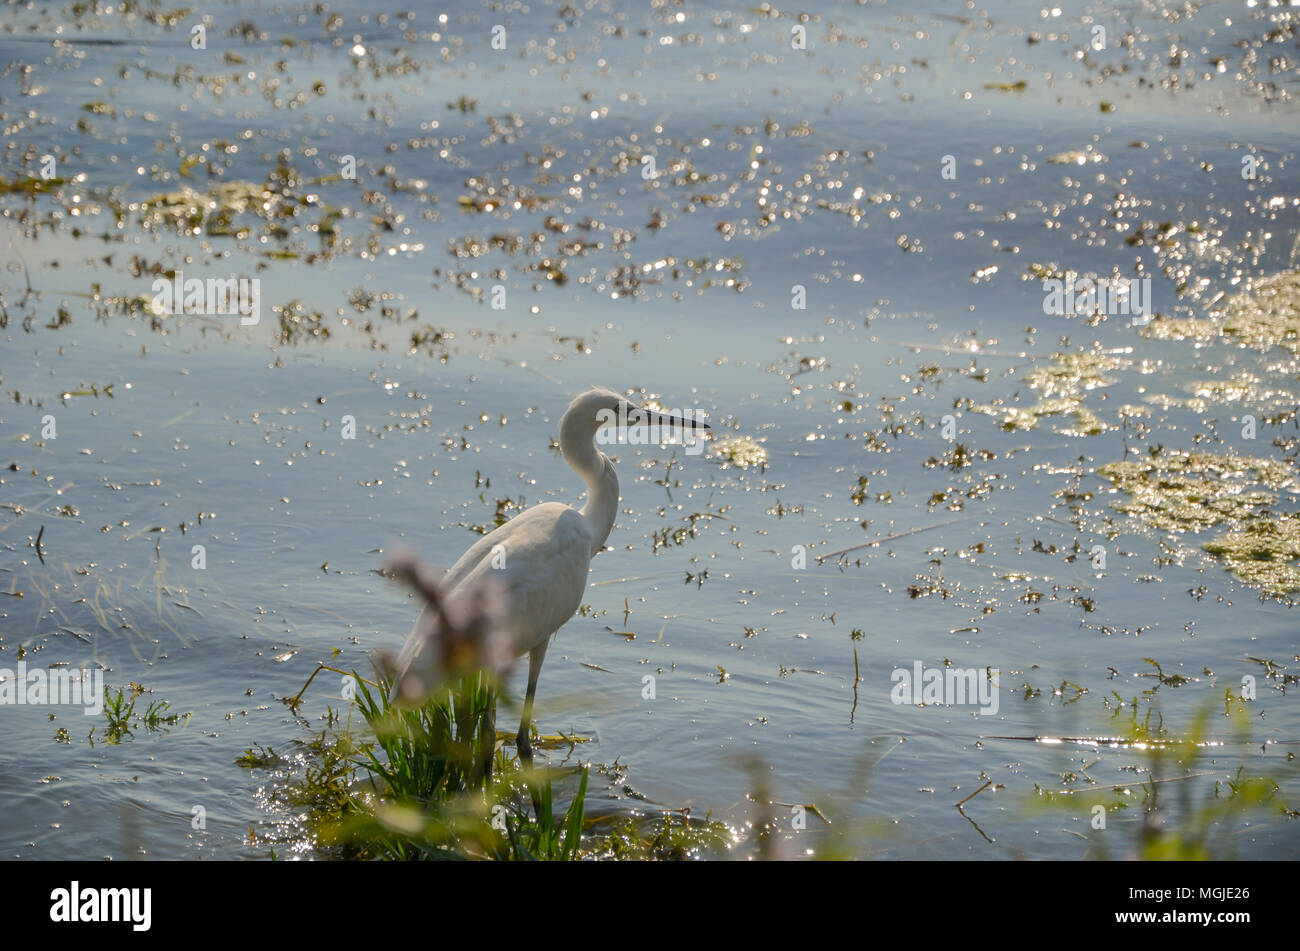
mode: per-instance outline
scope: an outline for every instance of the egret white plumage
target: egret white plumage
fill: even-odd
[[[574,398],[560,421],[560,449],[565,460],[587,485],[588,499],[580,510],[563,503],[547,502],[533,506],[472,544],[441,581],[442,611],[431,603],[420,617],[391,670],[393,699],[420,701],[439,685],[444,666],[444,621],[453,621],[457,606],[492,599],[496,621],[506,627],[514,656],[529,655],[529,669],[521,722],[516,740],[519,757],[531,766],[532,758],[529,734],[537,682],[551,636],[576,613],[586,588],[591,558],[602,550],[615,522],[619,500],[619,483],[612,461],[595,446],[598,431],[606,427],[679,427],[691,430],[710,428],[702,422],[642,409],[616,393],[596,388]]]

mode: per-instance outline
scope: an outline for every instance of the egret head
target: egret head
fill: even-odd
[[[594,388],[578,395],[571,402],[564,415],[565,422],[571,418],[584,423],[584,428],[589,428],[591,434],[604,425],[606,420],[625,416],[636,408],[621,395],[603,388]]]
[[[646,409],[610,390],[597,388],[579,395],[570,404],[561,423],[561,447],[574,447],[594,441],[602,443],[617,442],[620,431],[627,431],[629,442],[640,444],[655,442],[675,431],[681,433],[689,449],[699,447],[696,452],[702,450],[703,444],[698,435],[699,431],[711,429],[707,423],[679,414]]]

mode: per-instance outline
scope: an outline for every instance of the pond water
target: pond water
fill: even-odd
[[[317,678],[296,715],[284,705],[321,662],[366,671],[371,650],[400,646],[418,606],[376,570],[396,543],[445,568],[485,529],[538,501],[579,502],[583,487],[553,446],[567,401],[594,384],[708,417],[716,434],[704,455],[673,445],[616,445],[622,509],[578,615],[557,633],[540,680],[537,727],[589,740],[546,755],[557,766],[590,761],[610,767],[589,793],[593,810],[687,809],[728,823],[744,855],[751,822],[775,815],[787,855],[991,859],[1134,856],[1156,836],[1242,859],[1297,856],[1297,638],[1300,334],[1295,7],[1092,3],[1067,12],[1023,4],[830,4],[814,15],[723,3],[592,3],[383,8],[365,4],[220,4],[176,12],[145,4],[8,7],[3,26],[0,323],[0,668],[101,668],[110,693],[137,683],[160,718],[119,736],[72,706],[0,706],[0,855],[22,858],[262,858],[292,812],[269,794],[276,777],[236,762],[246,749],[296,750],[342,701],[338,676]],[[996,705],[898,702],[897,669],[996,671]],[[155,281],[256,279],[256,324],[205,300],[178,317],[155,301]],[[1043,282],[1076,278],[1134,282],[1150,307],[1054,310]],[[309,839],[278,854],[313,855]]]

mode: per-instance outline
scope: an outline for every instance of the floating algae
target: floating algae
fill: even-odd
[[[1083,392],[1110,385],[1117,381],[1107,373],[1125,366],[1130,362],[1121,356],[1110,353],[1055,353],[1051,364],[1033,369],[1025,376],[1030,387],[1042,393],[1043,397],[1060,396],[1071,398],[1080,398]]]
[[[1175,341],[1193,340],[1199,344],[1204,344],[1219,338],[1221,334],[1221,327],[1217,321],[1207,318],[1179,318],[1157,313],[1150,322],[1137,332],[1148,339]]]
[[[767,450],[750,436],[738,436],[716,440],[712,448],[712,455],[727,464],[741,468],[766,465],[768,460]]]
[[[1150,528],[1170,532],[1192,532],[1226,524],[1230,530],[1203,544],[1204,550],[1220,558],[1240,580],[1276,596],[1300,589],[1300,515],[1267,511],[1276,501],[1275,491],[1296,486],[1296,476],[1285,463],[1255,457],[1197,451],[1163,450],[1143,460],[1111,462],[1096,471],[1129,497],[1113,507],[1134,516]]]
[[[206,192],[200,192],[188,186],[183,186],[177,191],[157,195],[144,201],[139,207],[155,221],[182,232],[196,233],[202,228],[215,235],[232,234],[232,218],[250,211],[263,216],[267,215],[278,197],[265,187],[248,182],[222,182],[213,184]]]
[[[1211,406],[1224,406],[1235,403],[1244,404],[1252,415],[1268,423],[1280,425],[1294,418],[1300,395],[1292,389],[1273,384],[1248,370],[1240,370],[1225,379],[1195,380],[1182,386],[1191,396],[1177,397],[1169,394],[1155,393],[1145,396],[1146,401],[1160,406],[1165,409],[1176,406],[1198,413],[1209,413]],[[1269,369],[1285,372],[1283,368],[1270,367]]]
[[[1028,430],[1036,428],[1038,424],[1039,416],[1032,411],[1010,406],[1001,406],[994,404],[978,404],[972,407],[973,411],[992,416],[1000,417],[1000,425],[1003,430],[1009,431]]]
[[[1010,431],[1035,429],[1043,416],[1069,416],[1075,425],[1062,425],[1055,430],[1062,435],[1079,436],[1095,435],[1106,431],[1107,425],[1093,412],[1082,404],[1086,391],[1114,384],[1116,379],[1108,375],[1110,371],[1126,366],[1129,361],[1125,358],[1111,353],[1055,353],[1050,364],[1032,369],[1025,377],[1028,386],[1042,396],[1038,403],[1026,409],[994,403],[973,406],[974,411],[1001,418],[1001,428]]]
[[[1271,516],[1249,519],[1242,529],[1226,533],[1203,545],[1206,551],[1222,558],[1228,567],[1240,580],[1276,596],[1300,590],[1300,514],[1277,513]]]
[[[1062,435],[1073,436],[1088,436],[1097,435],[1106,431],[1108,427],[1093,411],[1081,405],[1077,405],[1068,410],[1076,425],[1058,427],[1056,431]]]
[[[1001,429],[1008,431],[1036,429],[1042,416],[1068,416],[1073,419],[1074,425],[1063,425],[1056,428],[1057,432],[1063,435],[1076,436],[1096,435],[1106,431],[1107,426],[1097,415],[1077,401],[1061,397],[1057,397],[1039,402],[1029,409],[985,404],[976,405],[973,409],[977,412],[1001,417]]]
[[[1097,472],[1130,497],[1114,506],[1119,510],[1136,516],[1153,528],[1173,532],[1195,531],[1225,522],[1234,522],[1251,517],[1257,507],[1272,504],[1275,500],[1274,493],[1250,487],[1258,485],[1277,490],[1294,482],[1294,477],[1285,464],[1261,458],[1197,451],[1162,449],[1159,453],[1144,459],[1113,462],[1099,468]]]
[[[1225,302],[1222,311],[1224,332],[1239,339],[1245,344],[1259,349],[1280,346],[1294,353],[1300,353],[1300,270],[1290,270],[1281,272],[1255,282],[1252,289],[1234,295]]]
[[[1229,297],[1206,318],[1179,319],[1158,315],[1141,332],[1149,338],[1167,340],[1194,340],[1202,343],[1221,337],[1231,338],[1243,346],[1260,350],[1281,347],[1295,354],[1300,354],[1300,270],[1287,270],[1256,280],[1250,287]]]

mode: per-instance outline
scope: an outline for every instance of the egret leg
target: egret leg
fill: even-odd
[[[517,738],[517,750],[520,757],[528,766],[532,766],[532,753],[529,736],[537,684],[549,641],[549,640],[530,651],[528,680],[521,722]]]
[[[529,738],[536,687],[550,638],[530,652],[528,680],[520,727],[516,738],[518,755],[525,765],[526,771],[531,771],[533,760]],[[535,813],[540,819],[541,801],[530,779],[528,783]]]

